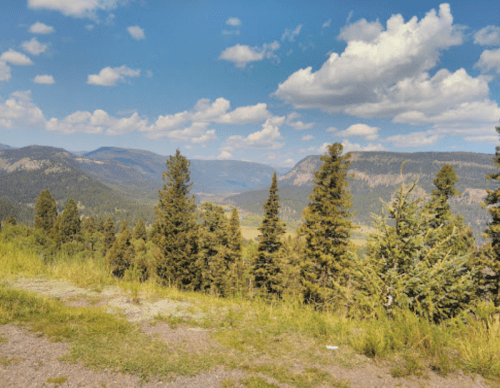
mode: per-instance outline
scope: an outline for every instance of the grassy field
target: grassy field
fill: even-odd
[[[161,286],[154,280],[141,283],[130,280],[119,280],[110,276],[102,257],[85,258],[59,255],[48,262],[15,240],[5,241],[0,233],[0,324],[14,323],[70,344],[70,354],[66,359],[100,370],[109,369],[138,375],[145,379],[154,375],[168,379],[177,376],[188,376],[209,370],[217,365],[263,375],[282,383],[305,388],[320,386],[349,388],[349,383],[336,378],[329,368],[332,363],[343,368],[358,367],[369,359],[381,361],[390,366],[392,375],[398,377],[413,375],[424,376],[432,371],[445,376],[458,370],[481,375],[494,381],[500,381],[500,312],[483,304],[476,307],[472,314],[439,324],[430,323],[407,311],[402,311],[389,318],[382,312],[375,318],[347,316],[344,310],[321,312],[301,303],[295,295],[286,295],[282,301],[269,301],[258,298],[238,297],[222,298],[212,295],[182,291]],[[204,352],[193,353],[181,347],[171,347],[142,333],[136,325],[119,316],[106,313],[103,308],[85,307],[69,307],[59,301],[14,288],[8,283],[18,278],[41,278],[58,279],[99,292],[109,286],[117,286],[137,298],[138,303],[164,298],[191,303],[194,309],[203,313],[201,318],[157,316],[155,322],[166,322],[173,327],[192,327],[205,329],[221,345]],[[238,383],[248,387],[273,387],[265,378],[252,377]],[[334,358],[325,345],[339,346]],[[227,388],[238,382],[226,381]]]

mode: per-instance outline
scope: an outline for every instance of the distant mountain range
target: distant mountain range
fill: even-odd
[[[113,214],[118,217],[134,219],[140,216],[150,222],[154,219],[153,207],[157,202],[158,191],[163,185],[162,177],[167,157],[146,151],[106,147],[80,155],[76,155],[59,148],[33,146],[15,149],[1,144],[0,153],[0,197],[32,208],[41,189],[49,188],[61,207],[71,197],[78,201],[84,214]],[[478,240],[490,217],[486,210],[480,207],[488,188],[495,188],[494,182],[487,181],[485,175],[496,171],[492,154],[481,154],[461,152],[435,153],[353,152],[351,158],[350,172],[353,176],[349,178],[355,222],[364,225],[371,225],[371,213],[380,214],[383,201],[389,201],[403,179],[407,184],[418,180],[418,195],[428,196],[434,188],[433,181],[440,168],[447,163],[453,165],[459,180],[457,187],[464,195],[452,201],[452,208],[464,216]],[[215,200],[219,203],[236,206],[247,214],[260,215],[267,196],[274,168],[263,164],[237,161],[207,160],[191,160],[190,168],[193,185],[191,192],[196,195],[197,201]],[[279,191],[281,207],[281,217],[291,226],[297,225],[312,189],[314,173],[322,164],[320,155],[306,157],[279,178]],[[405,162],[402,177],[400,173],[403,158]]]
[[[12,148],[10,146],[2,144],[0,144],[0,150],[1,150]]]

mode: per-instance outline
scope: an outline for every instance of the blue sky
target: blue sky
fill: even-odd
[[[217,1],[87,0],[8,0],[0,4],[0,143],[18,147],[34,144],[61,147],[71,151],[90,151],[102,146],[145,149],[167,156],[179,148],[188,158],[250,160],[277,166],[292,166],[307,155],[323,153],[327,144],[342,142],[346,151],[366,150],[415,151],[467,151],[492,153],[499,140],[494,128],[500,118],[500,17],[498,1],[415,2],[387,1]]]

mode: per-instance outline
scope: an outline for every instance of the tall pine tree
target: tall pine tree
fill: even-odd
[[[115,232],[115,227],[112,219],[110,215],[104,223],[102,227],[103,229],[102,234],[103,256],[105,256],[109,250],[113,245],[116,239]]]
[[[35,207],[35,211],[34,222],[35,229],[42,229],[47,233],[51,230],[55,223],[57,216],[57,207],[56,202],[48,189],[42,191],[37,199]]]
[[[238,209],[234,207],[229,221],[228,234],[228,242],[229,254],[231,257],[232,264],[231,273],[231,286],[234,291],[241,291],[243,285],[244,271],[242,256],[242,237]]]
[[[257,229],[260,231],[258,247],[252,268],[252,274],[257,288],[265,290],[269,294],[273,294],[279,297],[282,293],[282,271],[282,262],[281,251],[282,243],[281,239],[285,232],[285,226],[281,221],[278,215],[280,206],[279,200],[276,170],[273,175],[272,182],[269,192],[269,196],[267,201],[264,205],[264,214],[261,226]]]
[[[315,173],[314,181],[315,186],[309,197],[310,201],[303,214],[304,222],[300,229],[300,235],[305,238],[305,256],[301,266],[301,279],[304,301],[315,305],[320,308],[332,303],[334,298],[338,295],[346,284],[350,276],[351,255],[348,249],[351,230],[353,226],[350,219],[352,215],[349,211],[352,206],[350,193],[348,189],[347,172],[349,165],[350,154],[342,155],[343,147],[339,142],[328,146],[328,152],[320,158],[323,164]]]
[[[152,233],[153,242],[157,245],[160,251],[160,255],[157,259],[157,273],[159,277],[169,284],[185,289],[196,289],[200,287],[201,281],[201,273],[197,257],[197,241],[198,227],[196,221],[196,208],[194,196],[190,196],[190,173],[189,168],[190,162],[177,150],[175,156],[170,156],[166,163],[167,170],[163,174],[163,179],[165,183],[159,193],[159,202],[156,208],[156,218]]]
[[[136,239],[143,239],[145,242],[147,239],[147,233],[145,225],[143,220],[141,219],[143,218],[139,218],[134,228],[133,238]]]
[[[72,242],[78,239],[79,235],[80,237],[81,222],[76,202],[71,198],[66,204],[62,213],[59,228],[59,232],[61,236],[63,243],[68,242]]]
[[[483,281],[496,306],[500,306],[500,186],[495,190],[487,190],[487,196],[484,204],[489,206],[488,210],[492,218],[488,224],[488,228],[484,233],[486,237],[490,239],[490,243],[488,247],[484,249],[483,261],[484,269],[484,277]],[[494,160],[494,164],[496,168],[500,169],[500,146],[497,145]],[[500,183],[500,172],[485,176],[489,180],[494,180]],[[500,134],[500,127],[495,127],[496,131]]]

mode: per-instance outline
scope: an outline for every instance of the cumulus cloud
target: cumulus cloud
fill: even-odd
[[[140,70],[135,70],[131,69],[124,65],[119,67],[114,68],[108,67],[104,68],[97,74],[88,75],[87,84],[105,86],[115,86],[117,82],[125,82],[127,77],[140,77]]]
[[[480,69],[485,72],[494,71],[500,75],[500,49],[495,50],[484,50],[481,55],[479,61],[474,65]]]
[[[40,129],[44,127],[45,119],[41,110],[32,102],[31,95],[31,91],[19,91],[11,94],[9,98],[4,103],[0,103],[0,128],[29,130]]]
[[[219,155],[218,155],[216,159],[221,160],[226,160],[232,158],[232,154],[230,152],[226,151],[221,151]]]
[[[83,133],[94,134],[101,134],[105,133],[112,136],[121,135],[137,131],[141,131],[147,124],[147,120],[139,118],[137,113],[132,114],[130,117],[118,119],[111,116],[103,110],[97,109],[93,113],[86,111],[77,111],[60,120],[56,118],[51,118],[46,124],[46,130],[53,132],[57,132],[65,134]]]
[[[347,139],[342,142],[343,148],[344,153],[356,151],[383,151],[387,150],[383,145],[379,143],[377,144],[373,144],[371,143],[365,146],[361,146],[360,144],[349,142]]]
[[[30,58],[23,54],[18,52],[11,49],[8,50],[0,55],[0,62],[8,63],[12,65],[20,65],[18,66],[32,65],[34,64],[31,60]]]
[[[234,46],[227,48],[220,54],[219,59],[226,60],[234,63],[236,67],[241,68],[245,68],[247,64],[251,62],[260,61],[264,59],[276,58],[274,51],[280,48],[279,42],[275,41],[269,44],[265,44],[261,47],[251,47],[247,45],[243,45],[237,44]]]
[[[43,84],[50,85],[55,83],[55,81],[52,75],[38,75],[34,77],[33,82],[37,84]]]
[[[54,27],[46,25],[46,24],[39,22],[37,22],[30,26],[29,31],[30,33],[39,34],[49,34],[54,32],[55,31]]]
[[[370,43],[379,37],[379,36],[383,30],[383,26],[379,22],[378,20],[374,22],[368,22],[364,19],[362,19],[341,29],[338,39],[347,42],[354,41],[358,41]]]
[[[296,120],[296,119],[302,116],[296,112],[293,112],[288,115],[287,114],[286,124],[292,127],[297,130],[306,130],[312,128],[315,124],[315,122],[307,123],[302,122],[304,121]]]
[[[223,149],[230,150],[238,148],[255,149],[271,149],[275,150],[283,147],[284,143],[278,141],[283,139],[279,131],[279,127],[285,123],[285,116],[280,117],[273,117],[268,119],[263,123],[262,130],[252,133],[246,137],[240,136],[241,135],[230,136],[223,145]]]
[[[241,26],[242,23],[240,19],[236,17],[229,17],[225,22],[226,24],[234,27]]]
[[[40,43],[36,38],[32,38],[30,41],[26,41],[21,44],[21,46],[24,50],[32,55],[36,56],[47,51],[48,46],[49,45]]]
[[[11,77],[11,69],[5,62],[1,61],[0,61],[0,82],[6,82],[10,81]]]
[[[301,139],[301,141],[309,141],[314,139],[316,138],[312,135],[305,135],[307,136],[303,136]]]
[[[46,9],[60,12],[66,16],[70,16],[78,18],[95,18],[96,11],[102,10],[103,11],[109,11],[115,9],[120,4],[126,2],[122,0],[70,0],[72,1],[64,0],[28,0],[28,8],[35,9]]]
[[[136,40],[140,40],[145,39],[145,37],[144,30],[138,26],[129,26],[127,29],[127,30],[132,37],[132,38]]]
[[[333,135],[339,137],[359,137],[363,138],[368,141],[373,141],[377,139],[380,128],[376,127],[371,127],[367,125],[363,124],[355,124],[342,131],[328,131],[333,133]]]
[[[500,27],[490,25],[490,26],[485,27],[477,32],[474,36],[474,43],[480,45],[500,46]]]
[[[285,29],[284,33],[282,35],[281,39],[282,41],[289,40],[287,41],[292,42],[294,41],[296,36],[300,33],[302,26],[300,23],[294,30]]]
[[[263,103],[261,103],[251,106],[246,106],[237,108],[231,112],[222,115],[214,120],[215,123],[224,124],[232,124],[241,125],[261,122],[262,121],[270,117],[271,117],[271,113],[267,110],[267,104]]]
[[[391,142],[394,147],[413,147],[432,146],[436,144],[441,137],[441,136],[430,131],[426,132],[415,132],[408,134],[403,134],[391,136],[384,139],[384,142]]]
[[[394,15],[387,21],[386,28],[374,39],[369,42],[360,40],[351,30],[345,30],[342,36],[346,39],[356,39],[347,41],[347,46],[342,54],[331,53],[327,61],[314,73],[311,66],[297,71],[280,84],[274,95],[298,108],[318,108],[330,113],[338,113],[350,109],[356,114],[355,108],[363,104],[373,104],[382,101],[391,91],[392,85],[400,83],[412,83],[414,79],[421,79],[423,74],[435,66],[442,50],[461,44],[463,40],[460,30],[453,26],[453,18],[448,4],[441,4],[438,14],[433,9],[420,21],[415,17],[405,23],[402,15]],[[363,36],[366,41],[367,31],[376,30],[373,24],[367,23]],[[371,116],[382,115],[379,111],[372,111]]]

